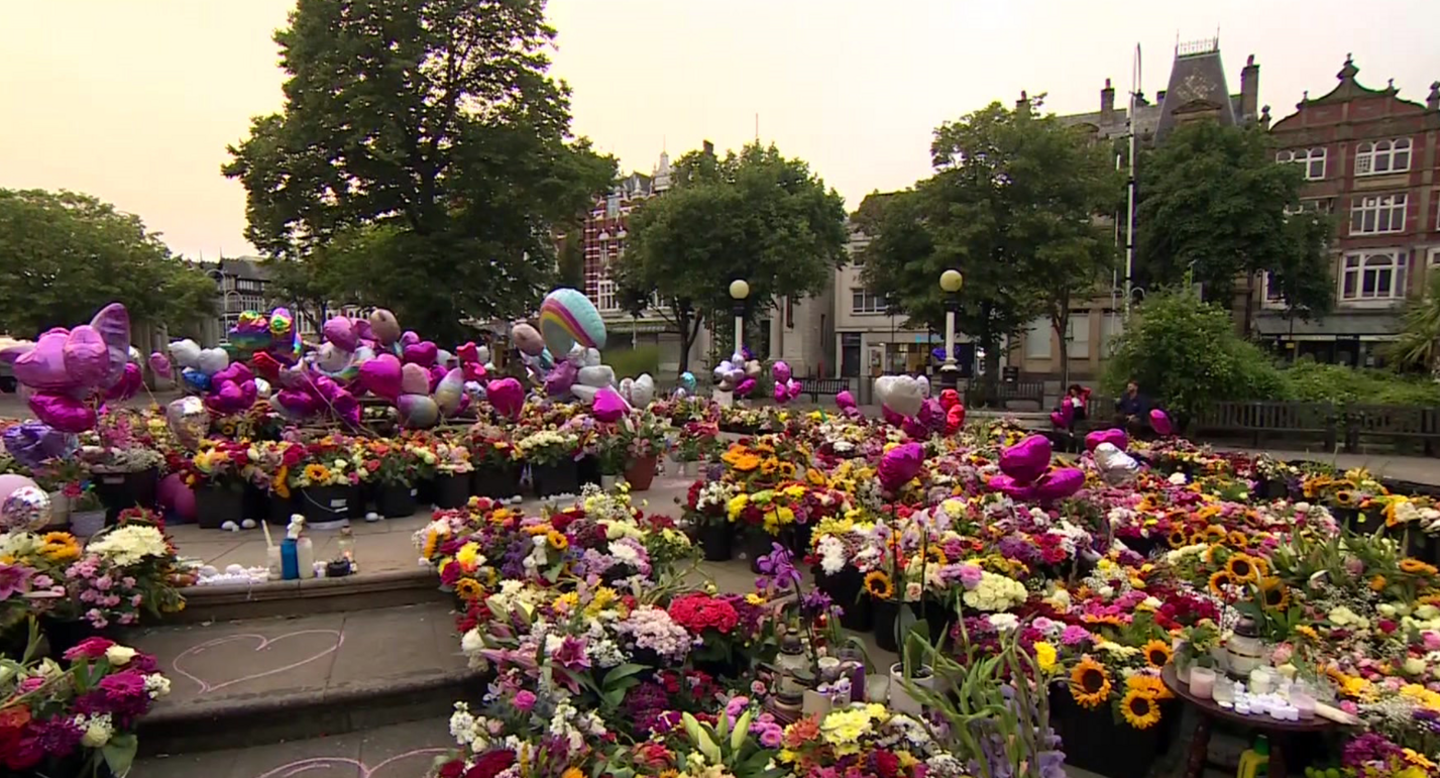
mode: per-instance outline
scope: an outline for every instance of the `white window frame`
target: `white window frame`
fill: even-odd
[[[616,297],[616,287],[614,282],[608,278],[602,278],[596,282],[596,308],[601,313],[617,313],[620,309]]]
[[[1327,151],[1325,147],[1315,147],[1307,149],[1283,150],[1277,153],[1276,161],[1280,163],[1292,163],[1301,165],[1306,180],[1322,180],[1326,177],[1327,163]]]
[[[1333,215],[1333,199],[1325,196],[1320,198],[1302,198],[1296,207],[1287,206],[1284,210],[1285,215],[1289,216],[1304,213],[1311,213],[1325,215]]]
[[[1342,255],[1338,294],[1340,301],[1350,304],[1385,303],[1401,300],[1405,297],[1406,277],[1408,269],[1408,250],[1398,248],[1374,249],[1348,252]],[[1346,292],[1347,280],[1351,281],[1352,292]],[[1366,292],[1367,285],[1373,290]]]
[[[1053,329],[1049,317],[1040,317],[1031,321],[1026,330],[1025,339],[1024,355],[1027,360],[1052,360],[1052,341]]]
[[[889,313],[888,302],[886,295],[873,293],[862,287],[851,287],[851,313],[857,315],[882,315]]]
[[[1100,339],[1100,356],[1103,360],[1113,355],[1113,345],[1115,341],[1124,331],[1124,321],[1123,316],[1120,312],[1109,310],[1102,312]]]
[[[1265,272],[1262,277],[1262,292],[1261,303],[1264,308],[1283,308],[1285,305],[1283,297],[1277,292],[1272,296],[1271,289],[1271,273]]]
[[[1356,144],[1354,174],[1356,177],[1409,172],[1413,155],[1413,144],[1409,138],[1392,139],[1373,141],[1361,141]]]
[[[1354,195],[1351,202],[1349,235],[1372,235],[1404,232],[1408,198],[1407,193],[1399,193],[1372,195]],[[1370,228],[1366,229],[1367,216],[1370,220]],[[1357,218],[1360,222],[1357,230]]]
[[[1079,313],[1072,312],[1067,321],[1066,348],[1069,359],[1090,359],[1090,315],[1088,311]]]

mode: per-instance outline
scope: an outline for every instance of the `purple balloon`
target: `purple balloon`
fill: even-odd
[[[40,421],[29,420],[10,427],[3,434],[4,449],[22,465],[32,469],[40,467],[46,460],[66,458],[76,450],[78,443],[73,436],[62,432]]]
[[[51,330],[41,336],[34,346],[13,361],[12,370],[19,383],[41,392],[65,392],[77,386],[66,368],[64,349],[69,334],[62,330]]]
[[[937,398],[926,398],[917,417],[917,421],[933,432],[943,431],[946,419],[946,413]]]
[[[844,390],[835,395],[835,400],[837,407],[843,411],[851,409],[858,409],[857,404],[852,394],[848,390]]]
[[[436,363],[438,348],[433,341],[425,341],[404,346],[402,360],[407,363],[413,363],[427,369]]]
[[[38,419],[59,431],[67,433],[79,433],[93,428],[96,421],[96,410],[89,404],[68,395],[48,392],[38,392],[29,398],[28,405]]]
[[[400,394],[402,382],[402,366],[399,359],[389,354],[383,354],[361,364],[359,370],[359,383],[366,390],[382,398],[393,400]]]
[[[1073,467],[1065,467],[1048,472],[1041,476],[1034,484],[1034,494],[1037,499],[1048,501],[1063,499],[1072,496],[1083,486],[1085,478],[1082,471]]]
[[[71,331],[63,348],[64,362],[66,370],[72,382],[82,387],[93,387],[105,382],[109,372],[109,349],[98,331],[89,325],[79,325]]]
[[[524,404],[525,390],[518,380],[514,376],[501,379],[489,381],[486,387],[486,396],[493,407],[502,415],[512,419],[518,418]]]
[[[775,362],[772,368],[772,377],[777,384],[782,384],[788,382],[792,376],[792,369],[783,359]]]
[[[884,489],[893,492],[906,484],[918,474],[924,459],[924,449],[920,444],[911,442],[894,447],[883,455],[877,470],[877,474]]]
[[[164,353],[158,352],[152,352],[148,358],[148,363],[152,371],[158,376],[162,378],[170,378],[172,374],[172,366],[168,357]]]
[[[785,385],[777,380],[773,387],[773,395],[774,401],[778,404],[784,405],[790,399],[788,391]]]
[[[746,377],[736,387],[734,391],[734,395],[742,398],[747,397],[753,392],[756,386],[756,381],[752,378]]]
[[[322,406],[322,401],[319,396],[304,389],[296,388],[286,388],[273,395],[273,403],[292,417],[298,419],[307,418],[317,413]]]
[[[106,388],[121,380],[124,367],[129,361],[129,353],[131,338],[130,322],[126,308],[121,303],[112,303],[99,310],[88,325],[98,333],[108,348],[109,358],[107,375],[98,383],[101,388]]]
[[[930,432],[929,428],[914,417],[908,417],[903,420],[901,428],[910,438],[923,439],[928,438]]]
[[[1021,484],[1029,484],[1039,477],[1049,465],[1053,448],[1048,438],[1041,435],[1030,435],[1014,445],[1002,450],[999,460],[1001,470]]]
[[[353,352],[359,345],[360,338],[356,327],[348,317],[342,316],[337,316],[329,319],[323,324],[323,336],[325,340],[344,351]]]
[[[1159,436],[1169,436],[1173,434],[1173,427],[1170,419],[1165,411],[1160,409],[1152,409],[1149,414],[1150,422],[1152,428]]]
[[[578,367],[568,359],[555,365],[544,378],[544,388],[548,397],[561,397],[568,393],[578,378]]]
[[[139,365],[132,363],[127,363],[122,374],[122,378],[108,389],[103,396],[106,401],[125,401],[136,395],[143,384],[143,376]]]
[[[412,345],[420,343],[420,338],[414,331],[406,330],[400,335],[399,342],[402,348]]]
[[[596,420],[607,423],[612,423],[621,419],[629,408],[623,397],[612,388],[607,386],[602,388],[596,393],[592,405],[592,414]]]
[[[1033,498],[1034,494],[1033,487],[1019,482],[1010,476],[1003,474],[999,474],[992,477],[987,484],[990,489],[1007,495],[1017,500],[1027,500]]]
[[[330,399],[330,407],[336,418],[351,427],[359,427],[361,422],[361,408],[357,399],[347,389],[339,388]]]
[[[1128,436],[1124,429],[1117,428],[1102,430],[1096,430],[1087,434],[1085,440],[1087,450],[1093,451],[1103,443],[1110,443],[1121,451],[1125,451],[1128,445]]]
[[[441,381],[445,379],[449,372],[444,366],[437,363],[430,366],[429,371],[429,390],[432,395],[435,392]]]
[[[896,427],[902,427],[906,419],[895,411],[886,406],[882,406],[881,410],[883,419],[889,424]]]

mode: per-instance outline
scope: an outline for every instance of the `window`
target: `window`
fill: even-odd
[[[1301,213],[1312,213],[1326,215],[1333,213],[1334,202],[1332,198],[1302,198],[1296,206],[1286,206],[1285,215],[1293,215]]]
[[[1349,301],[1388,300],[1404,298],[1407,253],[1402,249],[1387,249],[1373,252],[1354,253],[1345,255],[1341,294],[1342,299]]]
[[[1280,305],[1284,303],[1282,291],[1280,284],[1274,282],[1273,275],[1267,272],[1263,276],[1264,296],[1264,300],[1267,305]]]
[[[618,304],[616,299],[614,282],[608,279],[602,279],[596,283],[597,296],[596,294],[597,308],[600,312],[614,312],[618,310]]]
[[[1404,138],[1394,140],[1362,141],[1356,147],[1355,176],[1375,175],[1409,171],[1410,162],[1411,140]]]
[[[852,288],[852,313],[859,314],[879,314],[888,312],[888,303],[884,294],[873,294],[862,288]]]
[[[1293,163],[1301,165],[1307,180],[1320,180],[1325,177],[1326,165],[1326,149],[1322,147],[1308,149],[1286,150],[1278,152],[1276,158],[1279,163]]]
[[[1088,312],[1079,313],[1071,312],[1067,324],[1067,353],[1070,359],[1088,359],[1090,355],[1090,317]]]
[[[1025,338],[1025,359],[1049,360],[1051,356],[1051,340],[1052,328],[1048,317],[1041,317],[1032,321],[1028,327]]]
[[[1393,195],[1357,196],[1352,201],[1350,235],[1391,233],[1404,231],[1405,214],[1407,194],[1391,194]]]
[[[258,294],[241,294],[239,297],[242,309],[248,311],[262,311],[265,309],[264,300],[262,296]]]
[[[1111,356],[1115,341],[1123,332],[1124,322],[1121,313],[1107,309],[1103,314],[1101,321],[1101,357],[1107,357]]]

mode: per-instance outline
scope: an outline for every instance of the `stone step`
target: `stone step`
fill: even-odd
[[[469,698],[481,691],[479,674],[469,668],[460,648],[449,603],[433,603],[308,615],[154,627],[131,632],[124,640],[138,649],[156,655],[161,668],[171,680],[171,690],[141,722],[140,741],[144,754],[179,754],[341,734],[393,724],[447,716],[456,699]]]
[[[383,571],[339,578],[290,581],[273,581],[248,585],[209,585],[186,588],[186,610],[167,616],[167,622],[183,624],[337,613],[431,603],[450,603],[450,595],[440,591],[438,579],[430,568],[416,568],[400,571]],[[406,543],[405,538],[393,538],[393,542]]]

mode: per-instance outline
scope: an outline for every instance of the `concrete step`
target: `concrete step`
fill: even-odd
[[[167,622],[184,624],[325,614],[433,603],[449,603],[452,597],[439,589],[438,579],[431,569],[417,567],[403,571],[383,571],[340,578],[266,582],[248,585],[212,585],[191,587],[185,590],[186,609],[167,617]],[[408,544],[408,538],[385,538],[396,544]]]
[[[456,699],[469,698],[481,692],[480,675],[466,666],[449,604],[432,603],[331,613],[155,627],[131,632],[124,640],[138,649],[155,655],[171,682],[171,690],[141,722],[140,742],[144,754],[177,754],[264,744],[353,732],[387,725],[447,716]]]

